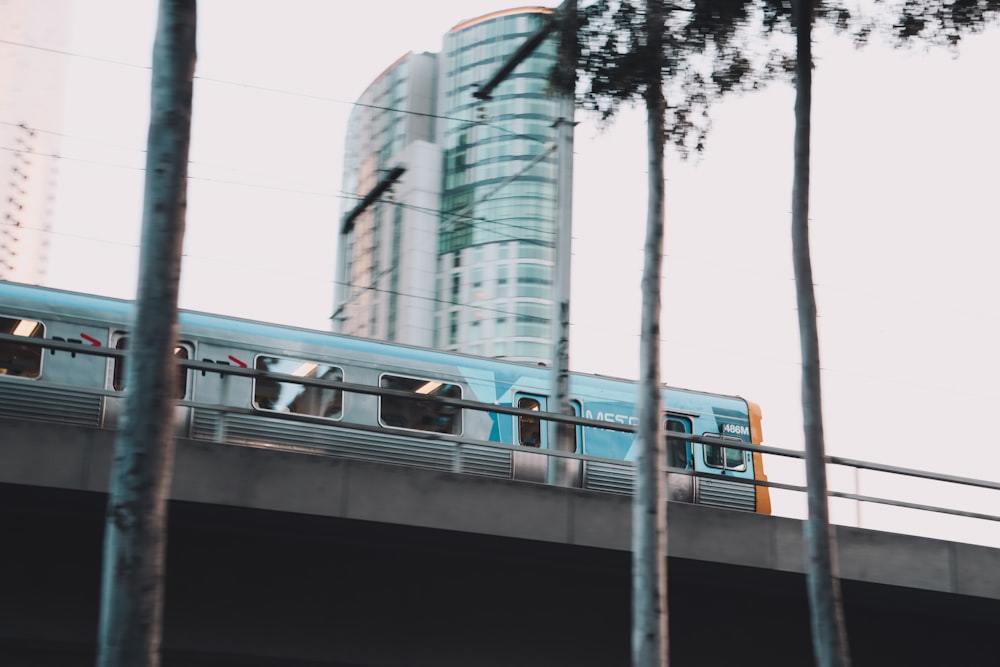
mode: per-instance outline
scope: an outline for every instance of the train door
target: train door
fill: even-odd
[[[667,490],[668,500],[674,501],[692,502],[694,498],[695,478],[689,474],[683,473],[678,471],[690,471],[694,468],[692,443],[679,434],[691,434],[691,425],[689,419],[673,416],[668,416],[665,422],[666,442]]]
[[[551,423],[531,414],[514,415],[514,444],[518,449],[513,452],[513,477],[517,479],[540,482],[551,480],[555,483],[567,485],[575,485],[579,483],[581,468],[579,459],[547,456],[543,450],[555,449],[552,439],[553,435]],[[547,412],[547,397],[543,395],[517,392],[514,397],[514,407],[536,413]],[[573,426],[566,431],[570,441],[565,446],[564,451],[579,452],[580,428]],[[578,403],[571,402],[574,414],[579,416],[580,412]],[[554,462],[551,466],[550,459]]]

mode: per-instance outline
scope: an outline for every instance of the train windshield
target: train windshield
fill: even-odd
[[[740,449],[706,444],[704,448],[705,462],[707,466],[729,470],[741,471],[746,470],[746,452]],[[705,434],[706,437],[713,436],[713,439],[726,440],[739,444],[743,444],[743,441],[738,438],[726,436],[717,436],[714,434]]]

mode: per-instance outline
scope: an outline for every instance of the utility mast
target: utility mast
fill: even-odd
[[[553,31],[558,29],[561,35],[554,87],[560,103],[560,116],[556,122],[557,136],[556,147],[558,170],[558,193],[556,227],[555,276],[552,323],[553,330],[552,389],[548,412],[571,415],[573,411],[568,399],[572,216],[574,117],[575,109],[577,5],[576,0],[565,0],[555,13],[510,56],[493,77],[479,87],[474,94],[477,99],[488,100],[496,86],[537,49]],[[573,451],[575,444],[574,427],[570,425],[551,423],[549,433],[550,448],[560,451]],[[569,483],[561,459],[551,458],[547,478],[549,483],[559,484]]]

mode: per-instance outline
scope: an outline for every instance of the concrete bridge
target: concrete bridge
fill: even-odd
[[[180,439],[172,491],[163,658],[164,667],[221,665],[366,666],[427,665],[625,665],[629,663],[630,592],[630,498],[622,495],[383,464],[304,453]],[[92,665],[94,659],[104,506],[114,433],[98,429],[0,419],[0,577],[0,665]],[[672,502],[669,507],[669,574],[672,665],[812,664],[801,521]],[[995,636],[1000,627],[1000,549],[838,526],[839,557],[850,644],[855,665],[951,663],[996,664]]]

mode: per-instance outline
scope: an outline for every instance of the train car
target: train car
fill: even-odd
[[[575,416],[558,433],[548,418],[551,371],[544,367],[407,346],[237,318],[181,310],[178,345],[177,436],[253,446],[273,447],[542,482],[552,473],[552,458],[561,460],[564,482],[606,492],[630,493],[634,474],[635,382],[571,372],[568,391]],[[0,281],[0,417],[39,420],[115,429],[121,417],[125,381],[124,364],[134,310],[130,301]],[[737,445],[762,442],[761,413],[756,405],[738,397],[663,387],[670,499],[770,513],[768,489],[753,482],[765,479],[760,454],[739,449]]]

